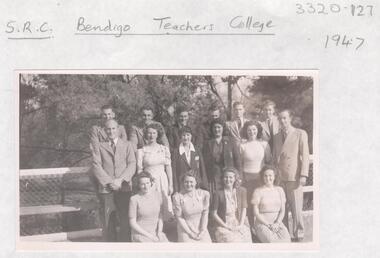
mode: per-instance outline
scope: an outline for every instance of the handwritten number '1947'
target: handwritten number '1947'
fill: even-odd
[[[340,34],[336,34],[331,36],[329,35],[326,36],[325,44],[325,48],[327,48],[329,45],[330,41],[331,41],[335,42],[335,46],[344,46],[347,48],[351,45],[356,46],[355,50],[358,50],[364,43],[365,39],[363,38],[358,37],[352,38],[345,35],[341,36]]]

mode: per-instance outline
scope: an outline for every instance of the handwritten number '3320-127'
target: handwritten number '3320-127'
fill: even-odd
[[[303,14],[316,14],[327,15],[331,13],[342,13],[345,11],[350,11],[351,16],[373,16],[373,12],[374,6],[372,5],[355,5],[353,4],[345,6],[342,6],[338,4],[308,3],[300,4],[302,3],[297,3],[296,6],[296,13],[300,15]]]

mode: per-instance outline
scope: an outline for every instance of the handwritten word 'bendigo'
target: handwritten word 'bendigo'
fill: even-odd
[[[84,17],[79,17],[77,21],[77,25],[76,28],[77,32],[82,33],[86,33],[91,34],[89,33],[99,34],[104,33],[114,35],[117,37],[120,37],[131,29],[131,25],[127,24],[117,24],[113,23],[109,18],[106,23],[99,25],[93,25],[90,23],[86,22]]]

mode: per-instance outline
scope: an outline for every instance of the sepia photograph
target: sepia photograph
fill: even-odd
[[[313,70],[100,70],[87,71],[63,70],[35,71],[17,71],[18,96],[19,162],[18,199],[18,243],[34,243],[34,249],[39,250],[43,243],[65,243],[69,249],[76,242],[80,242],[84,250],[94,243],[121,243],[148,251],[161,246],[169,250],[183,243],[189,243],[201,249],[230,248],[225,244],[244,245],[245,249],[259,250],[262,246],[266,250],[309,248],[319,245],[318,160],[318,109],[317,101],[318,73]]]

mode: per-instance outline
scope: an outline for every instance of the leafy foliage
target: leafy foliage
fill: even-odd
[[[259,118],[263,101],[269,98],[275,101],[279,107],[291,107],[295,112],[298,123],[312,135],[312,115],[313,111],[312,80],[308,77],[266,77],[234,76],[150,75],[112,75],[78,74],[74,75],[64,74],[22,74],[20,78],[20,168],[34,168],[76,166],[87,166],[91,160],[90,157],[88,133],[92,125],[99,123],[99,109],[102,105],[109,104],[113,105],[119,122],[128,126],[138,122],[141,107],[146,104],[152,105],[155,109],[155,119],[169,127],[174,121],[173,112],[178,105],[186,105],[191,112],[193,123],[198,124],[206,121],[208,108],[216,103],[224,109],[229,118],[232,100],[236,97],[232,95],[233,88],[238,88],[246,106],[247,114],[252,118]],[[244,79],[246,83],[244,90],[239,86],[239,82]]]

